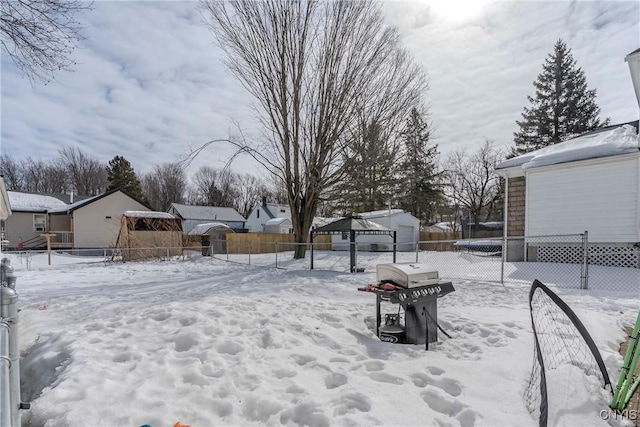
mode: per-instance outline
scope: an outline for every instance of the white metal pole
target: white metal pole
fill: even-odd
[[[10,327],[8,323],[3,320],[0,323],[0,427],[12,427],[12,411],[10,387],[10,380],[11,360],[9,356],[9,345]]]

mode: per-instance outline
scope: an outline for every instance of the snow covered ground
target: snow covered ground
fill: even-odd
[[[423,346],[382,343],[374,334],[375,296],[356,289],[375,280],[375,264],[389,261],[388,254],[371,254],[358,258],[366,273],[352,274],[342,271],[308,270],[308,260],[291,260],[291,254],[280,254],[282,269],[264,267],[274,255],[254,255],[252,266],[196,256],[189,259],[127,263],[104,263],[102,258],[54,256],[50,267],[44,254],[27,259],[10,254],[18,279],[24,400],[33,402],[30,410],[23,412],[23,426],[171,426],[176,420],[194,427],[228,425],[337,425],[536,426],[522,399],[532,366],[533,344],[528,305],[529,284],[515,280],[502,285],[484,280],[479,272],[474,279],[454,281],[456,291],[438,300],[438,319],[452,339],[440,334],[438,343],[427,352]],[[614,383],[622,363],[617,347],[624,338],[623,325],[634,323],[640,303],[639,292],[582,291],[557,289],[558,294],[572,307],[594,337]],[[552,382],[554,387],[569,386],[573,393],[551,407],[553,425],[609,425],[600,415],[611,399],[606,392],[590,385],[577,373],[568,385],[565,374]],[[320,266],[348,266],[348,253],[317,253]],[[553,286],[552,274],[545,281]]]

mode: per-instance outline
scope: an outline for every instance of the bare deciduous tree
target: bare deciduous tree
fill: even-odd
[[[234,208],[245,218],[247,218],[251,212],[252,208],[260,201],[262,196],[268,192],[267,188],[261,180],[254,176],[249,174],[237,175]]]
[[[91,196],[100,194],[107,190],[108,185],[106,165],[77,148],[68,146],[59,150],[59,155],[58,162],[67,169],[71,185],[74,187],[76,194],[83,196]]]
[[[153,209],[160,211],[167,211],[172,203],[184,203],[187,186],[187,180],[185,172],[179,163],[168,163],[161,165],[155,165],[152,172],[144,175],[141,180],[142,191],[144,198]]]
[[[339,182],[341,173],[340,154],[360,105],[366,102],[376,103],[377,99],[362,99],[372,85],[380,81],[380,70],[385,70],[399,48],[399,32],[385,24],[379,4],[366,0],[357,1],[275,0],[256,1],[244,0],[200,0],[209,25],[226,55],[226,65],[256,99],[267,141],[263,146],[252,146],[249,152],[274,175],[280,178],[286,187],[296,243],[305,243],[323,191]],[[297,245],[294,258],[305,257],[306,245]],[[404,94],[396,93],[401,99]]]
[[[37,160],[29,157],[21,162],[23,173],[24,187],[24,191],[38,193],[66,194],[69,189],[67,171],[54,162],[48,162],[41,160]]]
[[[448,193],[454,204],[468,209],[471,219],[477,224],[483,214],[487,217],[491,214],[490,209],[500,188],[500,181],[498,176],[495,172],[495,165],[504,158],[503,153],[495,148],[492,141],[486,140],[478,151],[469,156],[463,151],[455,151],[445,160],[444,171]]]
[[[23,171],[20,163],[8,154],[5,153],[0,156],[0,171],[3,176],[7,190],[14,191],[24,191],[24,186]]]
[[[229,169],[218,169],[208,166],[202,166],[195,174],[193,178],[195,189],[192,191],[190,199],[192,203],[210,206],[227,207],[232,207],[235,199],[235,182],[236,176]]]
[[[70,71],[76,63],[70,58],[73,51],[79,41],[83,39],[80,31],[85,27],[75,18],[78,13],[92,8],[92,2],[87,2],[80,0],[3,0],[1,4],[0,29],[2,48],[8,54],[19,69],[33,82],[37,80],[47,81],[54,77],[55,73],[61,70]]]

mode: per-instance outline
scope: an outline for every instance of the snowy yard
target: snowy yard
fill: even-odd
[[[24,400],[33,402],[30,410],[22,412],[24,426],[171,426],[176,420],[194,427],[220,425],[340,425],[537,426],[524,405],[523,394],[528,381],[534,352],[528,305],[529,284],[513,281],[503,285],[477,279],[454,281],[456,291],[438,300],[439,323],[453,338],[439,334],[439,342],[426,353],[424,346],[381,343],[374,333],[375,296],[356,289],[375,280],[375,264],[390,261],[387,254],[361,256],[358,264],[367,271],[360,274],[322,270],[308,271],[308,260],[293,261],[290,254],[280,254],[286,270],[198,257],[163,262],[105,263],[101,260],[54,255],[52,266],[46,265],[46,254],[33,257],[27,270],[26,260],[10,255],[18,276]],[[556,289],[559,295],[574,309],[593,336],[615,384],[622,361],[617,348],[625,336],[623,326],[634,322],[640,302],[640,294]],[[599,417],[611,397],[577,377],[576,393],[552,404],[566,408],[550,424],[579,425],[609,425]],[[348,266],[348,253],[330,253],[321,258],[326,265]]]

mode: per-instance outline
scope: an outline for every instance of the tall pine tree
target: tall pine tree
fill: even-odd
[[[437,145],[429,145],[430,131],[428,124],[417,109],[413,108],[406,122],[405,128],[401,135],[401,139],[404,144],[404,155],[400,167],[400,180],[401,184],[399,193],[400,197],[399,206],[405,210],[410,212],[420,220],[422,224],[428,224],[437,207],[443,199],[443,193],[441,183],[441,174],[437,169],[437,160],[438,156]]]
[[[115,156],[109,163],[107,167],[107,177],[109,184],[107,191],[116,190],[121,190],[131,196],[140,200],[143,200],[140,182],[134,170],[129,162],[123,156]]]
[[[577,67],[570,50],[563,40],[559,39],[555,44],[553,53],[546,58],[542,71],[534,82],[535,92],[535,97],[527,96],[531,104],[530,108],[525,107],[521,121],[516,121],[519,127],[518,131],[514,133],[515,146],[512,151],[511,156],[515,156],[557,143],[608,124],[609,118],[603,121],[599,119],[600,109],[595,101],[596,91],[587,89],[586,77],[582,69]]]
[[[375,122],[361,123],[359,127],[360,133],[352,139],[345,149],[344,160],[344,177],[339,188],[340,194],[336,195],[336,208],[344,212],[366,212],[385,208],[393,194],[395,182],[394,169],[398,152],[397,148],[383,130],[379,123]]]

